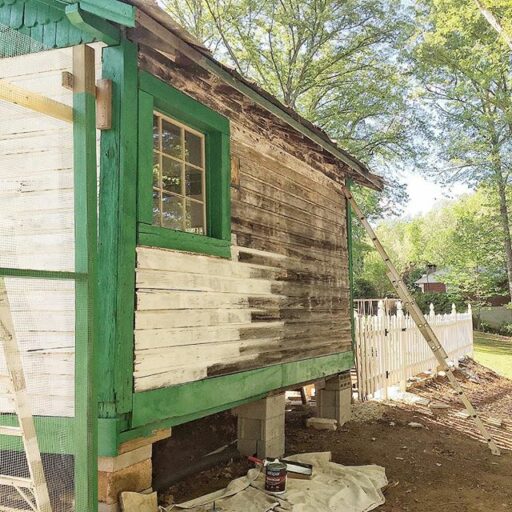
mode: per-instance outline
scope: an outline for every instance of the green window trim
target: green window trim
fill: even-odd
[[[230,153],[230,128],[228,119],[173,87],[145,72],[139,72],[139,137],[137,237],[138,244],[200,253],[229,258],[231,254]],[[155,110],[205,134],[206,174],[206,191],[207,235],[205,236],[153,225],[152,220],[153,112]]]

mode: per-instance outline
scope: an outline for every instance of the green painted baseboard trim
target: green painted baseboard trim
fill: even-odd
[[[354,363],[353,351],[347,351],[342,353],[275,365],[264,368],[247,371],[154,390],[136,393],[133,396],[132,429],[164,421],[170,426],[178,424],[234,407],[243,403],[258,399],[271,391],[318,379],[350,369]]]
[[[270,391],[321,378],[350,369],[353,365],[354,359],[351,350],[333,355],[287,363],[249,371],[208,379],[176,386],[134,394],[134,408],[131,428],[129,428],[127,419],[123,417],[98,419],[98,456],[112,457],[118,455],[118,445],[136,438],[150,437],[155,431],[182,424],[256,400],[263,399]],[[73,454],[76,448],[74,429],[74,418],[35,416],[35,424],[42,453]],[[0,436],[0,450],[23,451],[20,438],[8,436]],[[16,415],[10,414],[0,414],[0,425],[13,426],[17,425]]]
[[[98,418],[98,456],[111,457],[116,456],[119,443],[119,432],[127,428],[126,421],[122,418]]]

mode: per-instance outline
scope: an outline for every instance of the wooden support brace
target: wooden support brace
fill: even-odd
[[[6,101],[49,116],[64,121],[69,122],[73,122],[73,109],[69,106],[28,90],[7,82],[4,80],[0,80],[0,100]]]
[[[112,81],[107,79],[101,79],[96,81],[95,97],[96,95],[96,128],[100,130],[108,130],[112,128]],[[67,89],[73,91],[74,89],[74,77],[72,73],[68,71],[63,71],[61,77],[62,86]]]
[[[99,79],[96,84],[96,128],[100,130],[108,130],[112,128],[112,81],[107,79]]]

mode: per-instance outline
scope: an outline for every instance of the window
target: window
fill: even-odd
[[[154,112],[153,123],[153,224],[174,229],[203,235],[207,234],[207,225],[205,191],[205,139],[204,134],[194,130],[179,122],[158,112]]]
[[[230,257],[231,241],[229,120],[197,101],[145,72],[139,72],[139,115],[137,225],[138,244]]]

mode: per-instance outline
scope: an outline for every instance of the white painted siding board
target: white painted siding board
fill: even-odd
[[[257,357],[256,353],[241,355],[240,348],[260,344],[262,339],[242,341],[241,332],[246,329],[279,328],[283,322],[252,322],[252,315],[261,310],[250,306],[250,298],[267,299],[277,302],[285,297],[272,291],[282,270],[276,267],[263,265],[254,265],[212,257],[162,249],[137,247],[137,309],[135,319],[135,363],[134,367],[135,389],[139,391],[191,381],[206,377],[208,367],[227,361],[245,360]],[[273,341],[265,338],[266,344]]]
[[[138,288],[146,288],[170,290],[192,290],[213,292],[240,293],[240,292],[265,294],[271,293],[272,282],[267,280],[259,279],[244,279],[225,277],[217,277],[215,274],[209,275],[153,270],[142,269],[137,271],[136,283]]]

